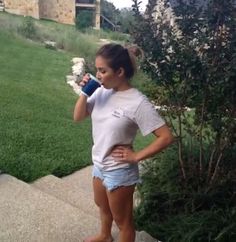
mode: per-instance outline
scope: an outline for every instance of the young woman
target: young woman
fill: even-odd
[[[154,155],[162,150],[172,143],[173,139],[171,132],[163,120],[158,114],[153,106],[144,95],[131,85],[130,80],[133,76],[136,70],[135,58],[133,54],[129,49],[117,44],[106,44],[99,49],[96,55],[95,64],[97,71],[96,76],[102,84],[89,98],[82,93],[75,106],[74,113],[74,121],[82,121],[87,116],[91,115],[92,123],[93,146],[92,150],[93,170],[93,179],[94,199],[100,211],[101,227],[100,233],[84,240],[86,242],[109,242],[113,241],[111,234],[111,228],[113,219],[119,228],[119,242],[135,242],[135,231],[133,217],[133,195],[135,186],[139,181],[138,163],[143,160]],[[136,152],[133,148],[133,141],[139,129],[144,136],[153,133],[155,137],[154,141],[146,147]],[[83,86],[88,82],[89,76],[85,75],[80,85]]]

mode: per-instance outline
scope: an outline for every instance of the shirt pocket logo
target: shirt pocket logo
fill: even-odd
[[[120,108],[113,110],[112,115],[115,117],[120,118],[124,116],[124,111]]]

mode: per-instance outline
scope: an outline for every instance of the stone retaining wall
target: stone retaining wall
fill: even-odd
[[[75,12],[75,0],[6,0],[4,1],[5,7],[5,11],[11,13],[21,15],[29,16],[33,17],[37,19],[41,18],[50,19],[61,23],[68,24],[74,24]]]
[[[75,0],[39,0],[39,14],[40,18],[50,19],[61,23],[68,24],[74,24],[75,12]]]
[[[37,19],[39,19],[39,0],[4,0],[5,7],[5,11],[11,13],[20,15],[24,15],[33,17]]]

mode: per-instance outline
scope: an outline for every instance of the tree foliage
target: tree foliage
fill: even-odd
[[[117,25],[118,21],[119,11],[114,5],[114,4],[105,0],[101,0],[101,14],[111,21],[114,25]],[[104,29],[112,29],[110,24],[105,21],[102,21],[101,23],[101,27]]]
[[[101,13],[116,25],[117,25],[121,28],[119,28],[120,31],[125,33],[129,33],[132,25],[133,22],[134,24],[134,19],[133,12],[131,8],[126,8],[118,9],[111,3],[105,0],[102,0],[101,3]]]
[[[142,66],[145,71],[151,75],[158,85],[164,87],[164,92],[158,94],[157,103],[167,106],[166,117],[171,125],[177,138],[179,158],[183,181],[188,179],[187,169],[195,165],[196,158],[199,178],[203,179],[208,185],[213,184],[219,174],[222,165],[232,164],[233,160],[227,160],[225,154],[230,152],[235,145],[236,91],[236,20],[234,15],[235,9],[232,1],[211,0],[205,8],[199,5],[197,0],[188,1],[178,0],[176,5],[172,9],[170,14],[170,1],[165,0],[161,1],[150,0],[145,16],[140,13],[137,1],[135,1],[134,12],[139,25],[134,25],[133,37],[135,41],[144,51],[146,57]],[[189,154],[185,158],[183,154],[184,145],[189,147]],[[198,147],[198,158],[192,156],[193,150]],[[188,107],[191,111],[187,112]]]
[[[160,154],[148,164],[144,178],[148,185],[141,188],[142,203],[138,211],[139,224],[146,226],[155,234],[163,235],[162,239],[166,241],[231,241],[235,236],[236,223],[228,222],[235,219],[235,209],[236,205],[235,192],[236,168],[236,147],[235,143],[236,137],[236,21],[236,12],[234,0],[211,0],[207,1],[191,0],[150,0],[145,14],[140,13],[137,0],[133,0],[134,4],[133,9],[136,23],[133,27],[132,37],[135,43],[143,49],[145,56],[141,68],[150,75],[156,86],[155,92],[153,88],[148,93],[152,100],[163,107],[162,113],[171,127],[176,138],[176,145],[173,150],[166,150],[166,155]],[[207,230],[204,218],[212,223]],[[187,226],[185,221],[192,225]],[[226,218],[230,218],[227,222]]]
[[[109,2],[105,0],[101,0],[101,13],[110,20],[115,23],[116,23],[116,17],[118,13],[119,15],[119,10],[117,9],[116,8],[113,3]]]
[[[122,10],[121,8],[118,18],[118,23],[119,23],[121,27],[121,31],[125,33],[130,33],[132,30],[132,26],[135,25],[135,22],[132,9],[128,8],[123,8]]]
[[[76,28],[83,31],[84,30],[87,28],[92,27],[94,24],[94,15],[93,11],[87,10],[83,10],[79,12],[76,17]]]

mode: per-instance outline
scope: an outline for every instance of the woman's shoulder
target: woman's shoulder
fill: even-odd
[[[145,95],[135,87],[132,87],[124,91],[119,91],[115,92],[117,95],[133,97],[140,98],[145,98]]]
[[[117,100],[121,103],[127,107],[125,108],[131,109],[135,112],[142,102],[143,103],[145,100],[148,101],[147,97],[140,91],[137,88],[133,87],[125,91],[121,91],[120,93],[117,93]]]
[[[133,97],[136,101],[137,103],[137,101],[141,102],[144,101],[148,101],[148,99],[146,95],[136,88],[131,88],[133,89],[132,94],[132,99]]]

